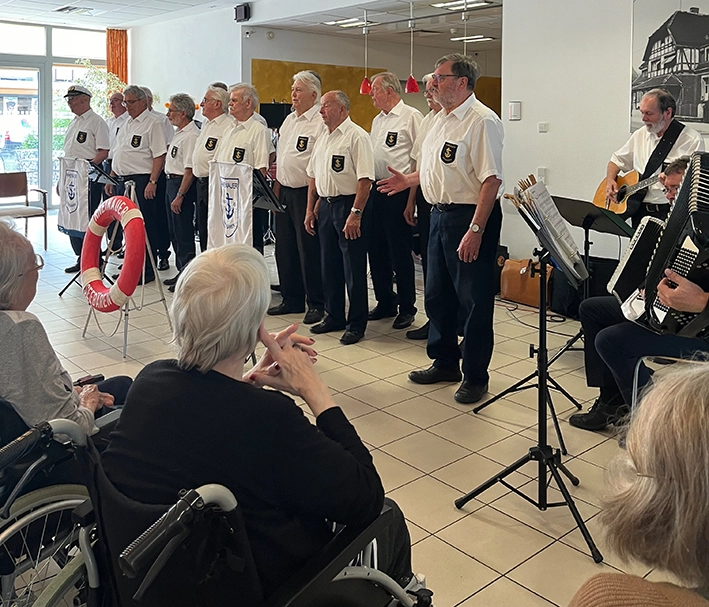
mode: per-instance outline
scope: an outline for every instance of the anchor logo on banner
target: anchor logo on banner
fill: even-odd
[[[239,218],[237,213],[239,206],[239,190],[240,178],[220,177],[220,201],[222,209],[223,222],[226,238],[230,238],[234,236],[239,226]]]
[[[74,213],[78,207],[78,198],[77,183],[79,176],[77,170],[66,170],[65,175],[65,190],[67,194],[66,206],[69,213]]]

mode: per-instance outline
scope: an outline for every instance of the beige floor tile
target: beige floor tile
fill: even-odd
[[[50,333],[48,334],[50,342],[55,349],[60,345],[72,343],[86,339],[82,334],[83,330],[77,327],[76,328]]]
[[[416,369],[429,367],[432,361],[428,357],[424,346],[413,346],[403,350],[399,350],[390,354],[391,357],[409,364],[409,371]]]
[[[578,458],[574,458],[565,462],[569,470],[579,479],[580,483],[578,486],[573,486],[570,482],[566,484],[574,499],[579,499],[597,506],[602,507],[602,497],[606,495],[608,491],[608,486],[606,482],[606,473],[605,469]]]
[[[130,345],[156,340],[155,336],[150,334],[145,331],[131,327],[128,336],[128,344]],[[99,337],[104,342],[113,347],[122,348],[124,341],[123,325],[120,326],[115,334],[111,335],[108,331]],[[111,331],[116,327],[114,326],[110,327]],[[165,342],[169,341],[169,338],[165,340]],[[110,329],[107,326],[105,330]]]
[[[617,440],[611,438],[580,454],[578,458],[602,467],[606,468],[612,459],[620,453],[623,452],[618,445]]]
[[[530,359],[525,360],[516,360],[512,364],[496,369],[500,373],[506,375],[517,380],[521,379],[536,371],[537,367],[536,362]]]
[[[495,334],[501,336],[512,338],[525,338],[520,341],[527,341],[536,343],[536,334],[536,329],[532,327],[527,327],[515,322],[502,322],[495,325]]]
[[[416,393],[406,388],[401,387],[389,381],[376,381],[373,377],[373,382],[362,386],[347,390],[347,394],[376,408],[381,409],[405,400],[415,397]]]
[[[379,354],[390,354],[394,352],[408,348],[410,344],[402,340],[387,336],[379,335],[370,339],[366,339],[361,342],[362,347],[369,349]]]
[[[369,359],[373,357],[372,351],[364,348],[357,344],[351,346],[335,348],[325,351],[327,352],[324,356],[345,365],[349,365]],[[321,336],[315,336],[316,342],[313,346],[317,352]]]
[[[384,379],[396,375],[407,374],[411,369],[409,364],[387,356],[371,356],[367,359],[353,364],[350,367],[364,372],[379,378]]]
[[[559,421],[561,432],[569,454],[574,456],[585,452],[608,439],[607,435],[596,432],[592,432],[573,427],[566,421],[560,418]],[[558,441],[553,424],[549,421],[547,425],[547,432],[548,442],[555,447],[558,447]],[[536,426],[535,426],[519,433],[533,440],[536,440],[538,431]]]
[[[119,375],[126,375],[134,378],[144,367],[143,363],[129,359],[127,359],[123,362],[111,365],[100,365],[96,367],[86,369],[87,373],[103,373],[107,378]]]
[[[163,326],[166,321],[164,315],[156,313],[151,313],[138,316],[139,315],[131,315],[129,322],[130,325],[137,328],[145,328],[159,326]]]
[[[322,373],[336,369],[340,368],[344,365],[342,363],[335,361],[329,358],[322,354],[318,354],[316,357],[316,369],[318,373]]]
[[[437,536],[496,571],[503,574],[517,566],[552,543],[554,539],[520,522],[489,507],[484,507],[439,532]]]
[[[72,362],[88,371],[99,370],[105,367],[125,362],[130,359],[130,347],[129,350],[129,359],[124,359],[120,350],[114,348],[111,348],[98,352],[89,353],[71,357]]]
[[[528,453],[530,448],[537,444],[532,440],[522,435],[514,434],[484,449],[480,450],[480,455],[496,462],[503,468],[510,465]],[[537,471],[537,464],[534,462],[529,462],[519,469],[520,473],[529,478],[536,477]]]
[[[334,400],[343,411],[348,419],[351,420],[366,414],[374,412],[375,408],[360,401],[346,394],[338,393],[333,396]]]
[[[425,530],[411,522],[407,520],[407,525],[409,532],[411,540],[411,546],[413,546],[424,539],[430,536],[431,534]]]
[[[97,338],[85,338],[77,341],[61,344],[54,346],[55,351],[62,356],[69,358],[73,358],[73,357],[111,349],[113,348],[104,342]]]
[[[518,432],[532,426],[537,423],[537,412],[515,402],[503,398],[490,405],[476,414],[471,412],[470,415],[474,415],[489,422],[514,432]]]
[[[377,378],[370,375],[354,369],[343,367],[320,373],[321,377],[330,388],[337,391],[343,392],[359,386],[361,386],[375,382]]]
[[[430,384],[426,385],[422,384],[417,384],[409,380],[407,375],[399,375],[388,378],[387,381],[395,385],[405,388],[410,391],[419,394],[428,394],[440,388],[441,384]],[[414,366],[412,370],[428,368],[429,364],[418,366],[419,367]]]
[[[426,575],[427,585],[434,593],[433,599],[435,606],[451,607],[462,601],[484,586],[499,577],[497,573],[439,539],[435,537],[428,537],[414,546],[412,550],[413,566],[414,570],[422,572]]]
[[[131,341],[129,336],[129,355],[133,358],[140,360],[150,356],[158,356],[164,359],[175,358],[177,354],[177,347],[159,340],[145,341],[137,343]]]
[[[563,544],[556,542],[508,574],[507,577],[551,601],[559,605],[567,605],[581,585],[589,578],[598,573],[614,571],[604,564],[596,564],[590,557]]]
[[[587,400],[598,396],[598,388],[591,388],[586,385],[586,380],[570,374],[566,374],[557,379],[558,383],[573,396],[579,399]]]
[[[498,579],[469,599],[459,604],[458,607],[549,607],[555,605],[542,598],[516,583],[503,577]]]
[[[458,410],[452,408],[424,396],[418,396],[413,398],[387,407],[387,412],[416,425],[422,428],[427,428],[433,425],[457,416],[461,414]]]
[[[495,351],[494,350],[489,369],[494,370],[498,370],[503,367],[510,365],[519,361],[519,358],[514,356],[509,355],[502,352]]]
[[[473,451],[477,451],[512,435],[509,431],[471,415],[464,415],[431,427],[429,431]]]
[[[529,344],[524,341],[519,341],[516,339],[507,339],[503,337],[498,341],[497,339],[494,348],[494,352],[508,355],[516,358],[517,359],[529,359]]]
[[[469,513],[483,505],[476,502],[470,502],[464,509],[458,510],[453,503],[462,493],[428,476],[424,476],[389,493],[389,497],[396,501],[404,512],[407,518],[429,532],[434,533],[465,516]]]
[[[423,476],[422,472],[381,450],[377,449],[372,451],[372,455],[377,470],[384,486],[385,492],[390,492],[414,480]]]
[[[427,473],[447,465],[469,454],[468,450],[426,431],[422,431],[385,445],[382,450],[406,462]]]
[[[376,411],[351,420],[361,438],[374,447],[379,447],[421,430],[417,427],[382,411]]]

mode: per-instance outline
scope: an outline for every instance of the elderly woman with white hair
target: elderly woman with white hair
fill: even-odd
[[[4,221],[0,221],[0,345],[0,398],[8,402],[28,427],[54,418],[67,418],[76,422],[91,435],[98,431],[94,420],[113,406],[121,407],[132,381],[130,377],[120,376],[81,388],[74,388],[69,374],[62,366],[39,319],[27,310],[35,296],[39,273],[44,265],[42,257],[34,252],[31,242]]]
[[[608,474],[611,491],[601,514],[609,547],[626,560],[636,561],[669,574],[682,585],[664,582],[652,582],[632,575],[605,573],[594,576],[581,587],[569,607],[673,606],[690,607],[709,607],[709,434],[709,364],[696,362],[679,364],[660,378],[642,400],[631,422],[627,437],[627,451],[620,453],[609,465]]]
[[[166,504],[174,502],[180,490],[214,482],[227,486],[239,500],[262,588],[267,597],[332,538],[332,524],[365,524],[379,516],[384,500],[384,491],[372,457],[314,369],[313,339],[296,335],[294,325],[273,337],[262,326],[270,298],[269,272],[263,257],[246,245],[228,245],[199,254],[184,270],[177,283],[172,308],[178,359],[153,362],[137,376],[102,460],[108,477],[123,494],[145,503]],[[379,567],[404,586],[412,580],[409,536],[402,514],[394,504],[397,520],[379,546]],[[267,351],[253,370],[244,371],[244,361],[260,339]],[[317,421],[313,425],[295,402],[278,389],[300,397]],[[263,390],[265,384],[277,390]]]

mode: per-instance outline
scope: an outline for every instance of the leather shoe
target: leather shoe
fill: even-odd
[[[179,274],[175,276],[174,277],[163,280],[163,284],[167,286],[171,286],[175,285],[179,278]]]
[[[395,317],[397,314],[396,308],[390,309],[386,309],[379,305],[376,305],[374,309],[368,314],[368,319],[371,320],[379,320],[379,319]]]
[[[80,271],[80,261],[78,261],[74,264],[64,269],[65,274],[66,273],[75,273]]]
[[[274,316],[295,313],[300,313],[304,312],[304,308],[298,309],[290,307],[284,302],[283,302],[275,306],[269,307],[266,314]]]
[[[324,316],[324,310],[315,308],[310,308],[303,319],[303,324],[308,325],[320,322]]]
[[[569,417],[569,425],[582,429],[590,431],[599,431],[605,429],[608,425],[615,424],[623,418],[628,412],[627,406],[623,404],[619,405],[612,405],[605,402],[598,397],[588,412],[584,413],[577,413]]]
[[[457,382],[461,380],[462,376],[460,370],[456,368],[452,369],[447,369],[439,368],[433,365],[427,369],[419,371],[413,371],[408,374],[409,381],[419,384],[431,384],[441,382]]]
[[[429,323],[427,320],[426,324],[419,328],[411,330],[406,332],[406,338],[413,340],[427,340],[429,332]]]
[[[175,284],[171,284],[173,285],[168,286],[168,291],[174,293],[176,285]]]
[[[413,323],[415,316],[414,314],[408,314],[400,313],[395,319],[392,325],[393,329],[403,329],[409,327]]]
[[[310,327],[310,332],[316,334],[322,334],[330,332],[345,329],[344,325],[341,325],[329,317],[326,316],[321,322]]]
[[[351,345],[356,343],[360,341],[364,336],[364,332],[362,331],[346,330],[340,339],[340,343],[344,345]]]
[[[157,269],[160,271],[165,271],[169,269],[170,267],[169,260],[167,259],[160,259],[158,263]]]
[[[475,384],[467,380],[464,380],[459,388],[454,394],[454,398],[456,402],[464,404],[472,404],[478,402],[488,390],[489,385],[488,383],[482,384]]]

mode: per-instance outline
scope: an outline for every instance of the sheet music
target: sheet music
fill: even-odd
[[[552,233],[556,234],[557,238],[565,244],[570,254],[577,253],[576,248],[576,244],[572,237],[564,219],[563,219],[550,194],[542,182],[538,182],[526,190],[525,194],[532,197],[536,207],[543,217],[545,226],[551,229]]]

